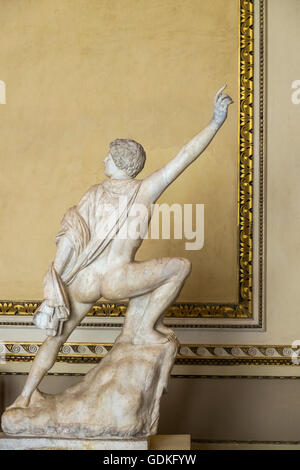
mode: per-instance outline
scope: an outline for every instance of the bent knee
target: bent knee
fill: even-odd
[[[192,265],[191,261],[185,258],[177,258],[180,260],[181,266],[180,270],[181,274],[181,275],[184,279],[188,277],[191,272],[192,266]]]
[[[172,277],[174,276],[180,280],[183,280],[187,278],[191,271],[191,262],[187,259],[177,257],[179,258],[173,258],[169,261],[168,265],[168,269],[170,269]]]

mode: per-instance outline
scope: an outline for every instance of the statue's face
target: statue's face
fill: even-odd
[[[110,154],[110,152],[104,160],[105,168],[105,175],[109,177],[115,176],[113,175],[118,172],[118,169],[115,164]]]
[[[105,159],[104,158],[105,170],[105,175],[111,178],[121,179],[125,178],[127,179],[128,177],[125,171],[124,171],[117,167],[110,153],[109,153]]]

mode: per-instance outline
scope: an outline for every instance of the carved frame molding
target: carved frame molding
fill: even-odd
[[[168,311],[166,315],[170,326],[181,328],[246,328],[263,329],[263,277],[264,255],[264,210],[263,191],[264,187],[263,178],[264,156],[264,0],[239,0],[239,124],[238,128],[239,150],[238,154],[239,174],[238,226],[239,236],[238,256],[239,272],[239,300],[236,305],[228,304],[176,303]],[[258,245],[258,278],[256,282],[258,286],[258,312],[255,320],[253,314],[253,184],[254,126],[254,8],[259,8],[259,40],[255,46],[259,48],[259,79],[258,83],[259,93],[258,127],[259,133],[259,187],[259,200],[257,206],[259,225],[259,237],[255,241]],[[31,325],[30,318],[24,319],[33,315],[40,302],[36,301],[24,301],[2,300],[0,304],[0,326],[7,325]],[[87,322],[80,326],[122,326],[126,310],[126,305],[102,302],[93,306],[87,317]],[[99,323],[87,323],[91,317],[99,319]]]
[[[241,344],[237,345],[191,344],[181,344],[176,357],[175,365],[228,366],[244,365],[269,366],[279,365],[282,366],[293,366],[292,355],[295,350],[291,345],[251,345]],[[58,354],[56,363],[75,364],[98,364],[113,347],[113,343],[67,342],[61,348]],[[16,342],[4,341],[0,343],[0,360],[6,363],[13,362],[32,362],[43,342],[34,342],[22,341]]]

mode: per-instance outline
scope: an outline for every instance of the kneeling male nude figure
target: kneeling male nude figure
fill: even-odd
[[[36,390],[43,377],[54,364],[59,350],[74,329],[82,320],[94,304],[102,297],[113,302],[127,298],[129,302],[123,330],[117,341],[129,341],[135,344],[165,343],[174,334],[163,322],[164,313],[177,297],[191,269],[190,262],[183,258],[163,258],[140,262],[134,261],[135,255],[142,242],[143,238],[134,239],[121,237],[120,233],[125,222],[129,228],[135,219],[133,210],[134,204],[142,204],[148,208],[148,215],[143,222],[145,232],[151,218],[151,207],[170,184],[204,151],[226,119],[228,108],[233,100],[223,92],[225,85],[215,95],[213,118],[205,129],[184,146],[176,156],[163,167],[143,180],[134,179],[144,166],[145,160],[145,152],[141,145],[132,140],[118,139],[110,144],[110,151],[105,160],[105,174],[109,179],[102,184],[93,186],[84,196],[77,206],[69,209],[62,222],[62,230],[57,236],[57,250],[55,259],[45,277],[44,284],[44,299],[35,316],[34,321],[39,327],[46,329],[48,336],[38,351],[21,395],[17,398],[12,407],[25,407],[29,405],[32,393]],[[116,215],[115,206],[121,196],[126,199],[125,207]],[[108,203],[112,208],[109,214],[106,209]]]

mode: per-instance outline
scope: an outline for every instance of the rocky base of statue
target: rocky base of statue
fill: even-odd
[[[144,344],[138,345],[118,340],[111,351],[102,359],[101,363],[88,372],[82,381],[60,394],[50,395],[36,391],[32,396],[29,406],[25,408],[14,407],[8,408],[2,416],[2,429],[6,434],[36,436],[91,438],[139,438],[151,435],[156,433],[158,423],[160,399],[167,386],[168,378],[176,356],[178,345],[176,338],[172,336],[168,342],[150,345]]]

